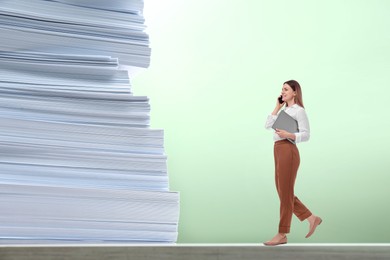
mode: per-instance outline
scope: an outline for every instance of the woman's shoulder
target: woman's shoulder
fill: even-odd
[[[305,111],[305,108],[297,104],[294,104],[292,107],[298,111]]]
[[[304,107],[297,105],[299,104],[294,104],[295,113],[297,117],[301,118],[303,117],[307,117],[307,115],[306,111]]]

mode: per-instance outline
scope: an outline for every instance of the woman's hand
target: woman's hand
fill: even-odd
[[[276,105],[273,112],[272,111],[272,115],[277,115],[277,114],[281,108],[285,105],[285,102],[281,103],[279,101],[279,96],[276,100]]]
[[[288,138],[294,140],[295,140],[295,134],[287,132],[287,131],[280,129],[276,129],[275,132],[280,136],[278,137],[284,138]]]

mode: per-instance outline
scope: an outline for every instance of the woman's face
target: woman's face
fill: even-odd
[[[295,95],[295,91],[293,91],[293,90],[288,84],[284,84],[282,88],[282,93],[281,91],[282,99],[283,101],[288,103],[290,101],[294,100]]]

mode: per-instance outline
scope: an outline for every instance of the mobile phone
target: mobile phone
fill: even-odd
[[[282,99],[282,95],[278,97],[278,100],[280,104],[284,103],[284,101]]]

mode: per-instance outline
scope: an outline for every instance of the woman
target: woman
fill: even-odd
[[[272,113],[268,117],[265,125],[266,129],[271,129],[277,118],[277,114],[285,104],[285,112],[295,119],[298,123],[299,132],[295,133],[290,133],[284,130],[276,129],[274,133],[274,141],[275,177],[276,186],[280,201],[280,220],[278,233],[270,240],[264,243],[266,245],[272,245],[287,244],[287,239],[286,234],[290,233],[290,228],[293,212],[301,221],[308,220],[309,224],[309,231],[305,238],[310,237],[313,233],[318,225],[322,222],[321,218],[312,214],[308,208],[294,195],[294,185],[300,161],[299,152],[295,143],[308,141],[310,136],[310,131],[308,119],[303,105],[301,88],[298,82],[294,80],[290,80],[283,84],[281,95],[281,101],[277,100],[275,108]]]

